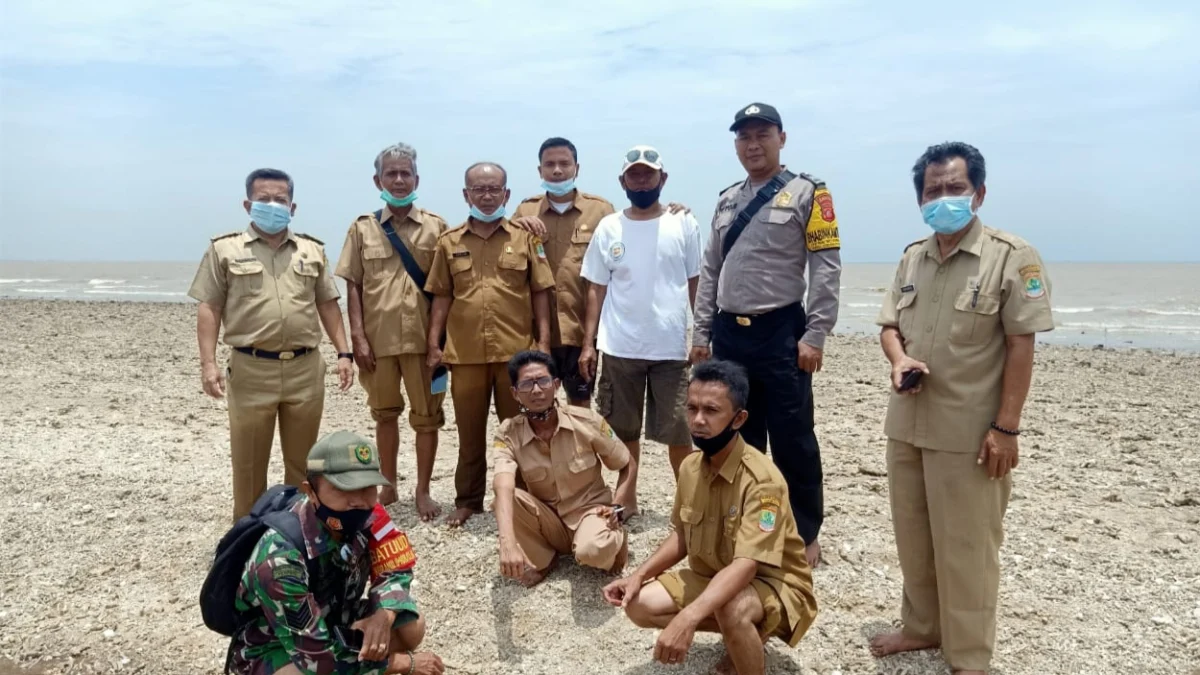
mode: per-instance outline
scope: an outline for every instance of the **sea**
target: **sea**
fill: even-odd
[[[1146,348],[1200,353],[1200,263],[1046,263],[1051,282],[1055,330],[1038,336],[1041,342],[1115,348]],[[31,298],[85,301],[166,302],[193,303],[186,294],[196,270],[197,262],[46,262],[0,261],[0,298]],[[878,264],[846,264],[843,268],[840,311],[835,334],[876,334],[875,320],[885,288],[894,274],[894,263]]]

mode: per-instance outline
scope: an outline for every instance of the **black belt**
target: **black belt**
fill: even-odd
[[[795,321],[796,338],[800,339],[806,331],[807,317],[802,303],[795,303],[757,314],[740,314],[718,309],[718,316],[727,321],[732,320],[739,326],[744,328],[752,325],[770,330],[784,321]]]
[[[277,360],[291,360],[297,357],[302,356],[310,352],[315,351],[315,348],[310,348],[304,347],[288,351],[276,352],[247,347],[234,347],[235,351],[261,358]]]

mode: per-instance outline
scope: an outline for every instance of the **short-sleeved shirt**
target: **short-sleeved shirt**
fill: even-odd
[[[907,355],[926,364],[930,372],[921,380],[921,391],[915,395],[891,393],[884,431],[890,438],[926,449],[959,452],[977,452],[999,408],[1006,350],[1005,337],[1053,330],[1050,300],[1050,281],[1037,251],[1020,237],[987,227],[977,219],[943,262],[935,235],[907,247],[877,319],[877,325],[899,328]]]
[[[543,245],[554,276],[555,290],[551,297],[551,346],[582,346],[584,334],[585,284],[580,275],[584,253],[600,220],[605,216],[614,212],[612,204],[603,198],[577,190],[572,206],[561,214],[554,210],[548,197],[544,194],[524,200],[517,207],[512,217],[538,216],[546,226]]]
[[[220,236],[213,239],[201,262],[189,291],[189,297],[221,309],[225,343],[232,347],[251,347],[269,351],[286,351],[304,347],[315,348],[321,341],[321,328],[317,308],[318,304],[339,298],[339,292],[330,274],[323,243],[307,235],[290,232],[279,248],[274,249],[251,227],[245,231]]]
[[[290,509],[298,517],[305,550],[299,550],[280,533],[269,529],[252,551],[235,595],[235,607],[248,621],[234,637],[231,646],[231,670],[238,675],[275,671],[292,663],[303,673],[384,673],[387,662],[359,662],[358,654],[344,649],[332,632],[333,625],[345,627],[381,608],[396,612],[395,628],[417,617],[417,605],[410,590],[416,560],[406,535],[395,528],[383,507],[376,507],[367,528],[339,547],[316,516],[314,506],[303,496]],[[321,604],[327,598],[337,598],[342,610],[334,613],[332,602]],[[342,587],[321,583],[343,579]],[[310,566],[320,578],[309,578]],[[367,600],[362,597],[369,584]]]
[[[585,255],[582,275],[590,282],[607,287],[599,322],[598,349],[605,354],[625,358],[661,361],[686,359],[689,297],[689,281],[699,276],[701,251],[699,224],[690,213],[664,214],[652,220],[632,220],[623,213],[616,213],[602,219]]]
[[[722,191],[714,216],[697,292],[693,337],[694,344],[709,344],[713,322],[717,310],[742,315],[756,315],[801,302],[805,303],[807,326],[802,342],[823,349],[826,336],[832,332],[838,317],[841,269],[839,229],[831,195],[822,180],[802,174],[790,181],[750,220],[726,258],[723,252],[723,242],[738,214],[750,203],[765,184],[753,184],[748,178]]]
[[[496,474],[521,472],[530,494],[551,507],[569,528],[575,528],[586,514],[599,507],[612,505],[613,495],[603,479],[600,464],[615,472],[628,466],[630,456],[627,449],[600,415],[592,410],[573,406],[560,406],[557,410],[558,425],[548,445],[538,437],[523,414],[505,421],[500,425],[494,440],[494,470]]]
[[[815,618],[817,610],[810,569],[805,556],[805,543],[799,534],[789,501],[786,482],[775,464],[759,451],[745,444],[739,435],[734,447],[718,471],[713,471],[709,459],[698,452],[690,454],[681,465],[671,520],[673,529],[683,536],[687,551],[687,564],[696,574],[711,578],[740,557],[757,562],[756,578],[771,586],[781,598],[791,630],[789,645],[795,646]]]
[[[365,214],[356,219],[350,227],[334,274],[362,287],[362,306],[364,329],[373,352],[378,357],[426,353],[430,304],[422,291],[409,275],[399,255],[384,232],[381,224],[373,214]],[[445,221],[437,215],[415,207],[400,222],[386,206],[382,213],[383,222],[389,222],[420,268],[427,276],[432,265],[437,239],[447,228]]]
[[[554,280],[543,246],[538,238],[512,225],[505,219],[487,239],[479,236],[468,222],[446,232],[439,237],[426,289],[433,294],[453,298],[446,325],[447,341],[444,353],[444,362],[454,365],[497,363],[507,362],[513,355],[534,346],[532,293],[553,288]]]

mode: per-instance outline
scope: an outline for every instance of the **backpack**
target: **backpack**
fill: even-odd
[[[200,592],[200,608],[205,625],[216,633],[232,637],[250,620],[236,609],[236,595],[247,563],[255,547],[269,528],[277,531],[290,543],[303,553],[306,549],[299,518],[288,509],[301,495],[295,486],[277,485],[268,489],[254,504],[249,514],[239,519],[217,544],[214,560]],[[312,563],[305,557],[310,579],[316,578]]]

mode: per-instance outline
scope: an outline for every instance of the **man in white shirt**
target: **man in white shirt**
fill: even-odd
[[[652,147],[639,145],[627,151],[619,180],[630,201],[630,207],[601,219],[583,259],[582,276],[590,282],[586,304],[584,344],[579,362],[581,375],[590,379],[597,375],[597,350],[604,355],[597,393],[597,408],[639,462],[644,405],[646,414],[646,439],[667,444],[674,473],[693,448],[684,410],[688,385],[687,339],[688,307],[694,303],[700,269],[701,249],[699,224],[690,213],[669,213],[658,200],[667,179],[659,152]],[[636,503],[628,508],[630,515],[637,511]]]

